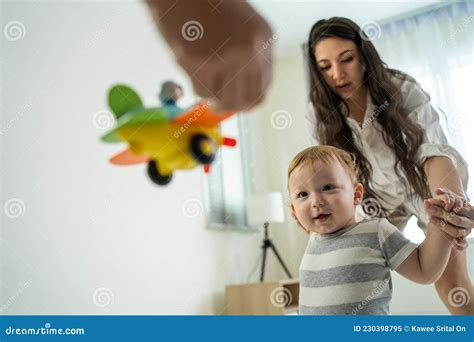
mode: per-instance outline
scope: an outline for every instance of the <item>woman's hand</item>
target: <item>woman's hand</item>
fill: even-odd
[[[467,240],[464,238],[470,234],[474,225],[474,207],[469,204],[464,198],[455,194],[447,189],[442,189],[440,188],[435,190],[436,195],[435,197],[424,201],[424,206],[426,211],[430,217],[430,222],[434,224],[450,236],[456,238],[455,243],[456,248],[461,250],[467,248]]]

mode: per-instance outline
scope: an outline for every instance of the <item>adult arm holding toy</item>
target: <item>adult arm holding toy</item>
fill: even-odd
[[[267,22],[246,2],[235,0],[227,0],[215,4],[206,0],[187,1],[163,0],[158,1],[146,0],[155,22],[162,35],[172,50],[178,63],[187,73],[191,78],[194,89],[199,96],[215,99],[222,109],[237,110],[249,109],[262,102],[272,77],[272,57],[271,53],[272,31]]]

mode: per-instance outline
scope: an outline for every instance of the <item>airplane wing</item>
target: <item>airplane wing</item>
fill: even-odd
[[[228,111],[219,113],[215,112],[210,108],[208,104],[204,103],[198,103],[190,109],[184,112],[172,120],[173,123],[181,124],[185,124],[192,125],[194,122],[201,126],[213,127],[218,126],[220,122],[237,113],[234,111]]]
[[[129,149],[127,149],[111,157],[109,160],[112,164],[119,165],[128,165],[144,163],[148,162],[150,158],[147,156],[133,154]]]

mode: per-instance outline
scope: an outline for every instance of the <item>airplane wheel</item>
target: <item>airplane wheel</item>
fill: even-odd
[[[169,184],[172,179],[172,174],[165,176],[159,173],[156,162],[152,160],[148,162],[147,172],[149,177],[155,184],[163,186]]]
[[[217,147],[213,139],[206,135],[202,134],[197,134],[192,137],[191,142],[191,153],[195,160],[202,164],[210,164],[214,161],[216,154]]]

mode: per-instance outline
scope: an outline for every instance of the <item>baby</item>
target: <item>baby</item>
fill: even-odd
[[[426,240],[419,246],[406,239],[400,231],[385,218],[378,218],[356,222],[355,217],[356,206],[362,202],[364,191],[363,185],[357,181],[357,169],[353,158],[345,151],[329,146],[318,146],[308,148],[297,154],[291,162],[288,171],[288,189],[292,200],[291,205],[292,215],[303,229],[311,235],[300,266],[299,315],[385,315],[389,313],[389,305],[392,295],[392,287],[390,270],[394,270],[403,276],[417,283],[426,284],[434,283],[442,274],[448,262],[451,249],[452,238],[433,225],[429,225]]]

